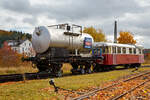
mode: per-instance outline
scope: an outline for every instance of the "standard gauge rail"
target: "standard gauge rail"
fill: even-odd
[[[108,90],[109,89],[113,88],[113,89],[117,87],[117,85],[119,85],[123,83],[129,82],[141,77],[149,76],[150,72],[150,71],[146,72],[145,72],[141,74],[141,73],[135,76],[133,76],[129,78],[125,79],[121,81],[119,81],[110,85],[103,88],[99,88],[95,89],[94,90],[79,96],[71,99],[72,100],[83,100],[87,98],[91,98],[89,97],[93,96],[99,92]],[[133,89],[131,90],[130,90],[126,93],[125,94],[117,95],[117,98],[116,96],[108,99],[112,100],[110,99],[114,100],[118,100],[116,99],[118,98],[124,95],[133,90],[135,90]],[[150,81],[148,80],[146,81],[142,82],[144,83],[139,84],[134,88],[136,88],[144,84],[148,81]],[[113,99],[114,97],[115,99]]]
[[[12,74],[4,75],[0,75],[0,83],[9,82],[19,81],[23,81],[24,79],[28,80],[39,79],[44,79],[52,77],[55,77],[47,73],[24,73],[22,74]],[[73,76],[71,73],[69,74],[63,74],[63,77],[69,76]],[[150,67],[148,66],[141,66],[144,67]],[[80,74],[75,74],[78,75]],[[118,70],[117,68],[116,70]]]
[[[4,75],[0,75],[0,83],[9,82],[21,81],[28,80],[41,79],[46,79],[51,77],[53,77],[49,75],[51,74],[45,73],[25,73],[23,74],[14,74]]]

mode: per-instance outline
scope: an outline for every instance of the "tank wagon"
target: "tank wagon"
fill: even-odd
[[[45,71],[53,75],[60,76],[62,75],[62,70],[61,70],[63,62],[64,63],[70,63],[72,66],[72,73],[79,72],[83,74],[86,72],[89,73],[91,73],[91,66],[96,60],[97,59],[102,59],[102,57],[93,57],[90,52],[92,48],[94,42],[92,36],[88,34],[84,33],[82,33],[82,27],[78,25],[74,25],[74,23],[72,26],[68,24],[58,24],[60,25],[42,26],[36,27],[33,33],[32,38],[32,44],[34,49],[36,53],[36,56],[34,57],[25,58],[22,60],[27,61],[32,61],[32,62],[39,70],[39,72]]]
[[[97,59],[96,64],[97,65],[95,65],[93,70],[96,72],[105,70],[109,70],[115,68],[115,66],[121,66],[119,65],[123,66],[122,65],[126,68],[129,68],[140,67],[141,63],[145,62],[144,61],[143,47],[140,45],[121,44],[113,43],[97,42],[96,41],[93,45],[93,49],[92,52],[93,56],[103,56],[104,58],[103,60]]]

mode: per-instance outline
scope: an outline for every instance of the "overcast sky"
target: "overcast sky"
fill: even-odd
[[[86,27],[91,26],[102,29],[105,34],[107,37],[107,39],[113,41],[113,30],[114,20],[118,20],[118,32],[122,30],[123,31],[129,31],[133,33],[135,38],[138,42],[138,44],[142,44],[145,48],[150,48],[150,35],[149,37],[150,29],[150,0],[0,0],[0,29],[14,29],[21,30],[23,31],[32,33],[32,30],[33,32],[35,26],[46,25],[56,24],[69,22],[70,23],[78,24]]]

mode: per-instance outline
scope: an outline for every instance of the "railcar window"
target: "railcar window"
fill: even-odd
[[[108,53],[108,47],[106,45],[105,49],[105,53]]]
[[[108,49],[108,53],[111,53],[111,47],[109,45]]]
[[[116,47],[112,47],[113,51],[113,53],[116,53]]]
[[[134,54],[136,54],[136,48],[134,48]]]
[[[121,47],[118,47],[117,52],[117,53],[121,53]]]
[[[102,53],[108,53],[108,47],[103,47],[102,49]]]
[[[132,54],[132,48],[129,48],[129,53]]]
[[[139,54],[141,54],[141,49],[139,49]]]
[[[125,53],[126,55],[126,48],[124,46],[122,50],[124,55]]]

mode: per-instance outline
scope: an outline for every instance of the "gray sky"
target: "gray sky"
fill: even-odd
[[[150,29],[150,0],[0,0],[0,29],[14,29],[23,30],[23,31],[32,33],[32,30],[33,32],[35,26],[46,25],[65,23],[67,22],[77,24],[88,27],[89,26],[93,26],[97,28],[101,28],[107,37],[107,39],[113,41],[113,26],[115,18],[118,22],[118,31],[129,31],[133,33],[135,38],[138,42],[138,44],[142,44],[145,48],[150,48],[150,35],[149,37]]]

